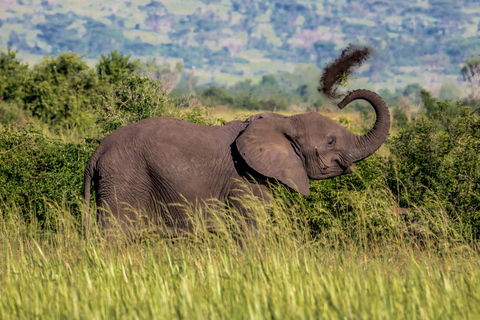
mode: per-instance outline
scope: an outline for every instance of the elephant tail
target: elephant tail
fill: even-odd
[[[94,170],[94,165],[96,162],[93,155],[88,162],[84,174],[84,193],[85,209],[83,221],[84,222],[85,232],[86,239],[89,239],[90,233],[90,223],[89,214],[90,200],[92,181]]]

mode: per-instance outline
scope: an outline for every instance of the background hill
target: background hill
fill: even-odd
[[[480,6],[476,0],[406,0],[402,1],[382,0],[353,1],[349,0],[322,1],[290,0],[281,1],[233,0],[212,0],[118,1],[0,0],[0,48],[11,46],[19,51],[20,56],[30,62],[37,62],[44,56],[70,51],[80,54],[87,54],[95,62],[100,54],[116,49],[125,54],[133,53],[133,57],[145,60],[155,57],[159,61],[182,62],[187,70],[195,68],[200,81],[230,84],[246,78],[260,79],[262,75],[283,71],[292,71],[300,64],[309,64],[320,68],[349,43],[366,44],[375,47],[378,54],[357,73],[359,77],[379,86],[402,87],[409,83],[417,82],[428,88],[444,82],[461,82],[460,66],[465,59],[480,54]]]

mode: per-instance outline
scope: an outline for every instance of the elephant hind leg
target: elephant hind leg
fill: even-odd
[[[146,219],[146,210],[138,206],[134,206],[129,203],[123,202],[115,199],[98,203],[97,220],[99,226],[103,234],[106,238],[110,238],[114,237],[118,238],[131,239],[139,232],[145,229],[148,219]]]

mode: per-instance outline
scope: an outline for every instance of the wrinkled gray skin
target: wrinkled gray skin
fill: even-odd
[[[113,222],[120,224],[127,233],[138,217],[131,209],[144,213],[148,221],[162,226],[163,231],[179,236],[190,229],[187,217],[181,207],[169,204],[189,202],[200,203],[211,198],[230,203],[241,210],[241,204],[232,199],[240,195],[239,180],[249,185],[255,195],[268,200],[267,181],[277,181],[304,195],[309,195],[309,179],[324,179],[351,173],[350,165],[367,157],[380,147],[387,135],[390,125],[390,118],[387,106],[379,96],[367,90],[352,91],[339,105],[340,109],[355,99],[364,99],[374,107],[377,116],[375,126],[366,135],[358,136],[331,120],[314,112],[287,117],[273,113],[264,113],[253,116],[244,121],[232,121],[223,126],[204,126],[172,118],[149,118],[119,129],[108,136],[98,147],[88,162],[85,172],[85,202],[89,204],[91,184],[93,180],[97,196],[98,221],[103,228],[110,228]]]

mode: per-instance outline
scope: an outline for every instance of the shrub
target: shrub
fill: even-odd
[[[402,109],[401,107],[397,106],[392,109],[393,116],[392,114],[392,116],[394,125],[401,128],[405,127],[408,123],[408,118],[406,114]]]
[[[0,134],[0,208],[16,206],[27,220],[36,219],[42,224],[49,223],[46,214],[46,206],[48,202],[61,203],[67,203],[78,216],[81,216],[77,206],[83,188],[83,175],[86,163],[93,152],[95,145],[91,143],[65,143],[55,139],[48,138],[38,132],[31,130],[24,130],[20,132],[16,132],[11,129],[3,129]]]
[[[257,96],[255,94],[249,93],[250,94],[241,95],[237,97],[234,101],[234,103],[233,107],[237,109],[252,110],[262,110],[262,105],[259,100]]]
[[[387,163],[388,185],[394,194],[398,195],[400,205],[405,207],[412,206],[424,206],[433,200],[440,201],[445,207],[451,218],[471,227],[478,237],[480,228],[480,161],[479,157],[480,143],[480,119],[467,107],[462,107],[459,102],[455,107],[457,115],[452,117],[450,113],[453,108],[449,102],[437,101],[437,105],[440,110],[432,119],[422,114],[414,123],[399,131],[398,136],[392,138],[389,143],[391,154]]]
[[[212,107],[214,107],[220,105],[233,105],[234,101],[234,98],[228,94],[225,90],[219,87],[214,86],[210,86],[204,90],[201,96],[202,103],[207,106]]]
[[[107,54],[108,55],[101,54],[99,61],[96,68],[98,74],[102,80],[106,80],[112,83],[116,83],[120,81],[126,75],[131,74],[139,69],[139,60],[130,61],[131,54],[125,56],[121,54],[115,49]]]
[[[314,234],[320,233],[326,228],[332,227],[331,222],[332,215],[337,217],[340,215],[345,215],[349,217],[343,222],[347,223],[349,219],[355,219],[355,214],[352,205],[345,201],[345,198],[348,193],[354,191],[361,192],[372,186],[376,186],[381,189],[382,179],[383,158],[375,155],[373,155],[360,162],[355,164],[355,173],[326,180],[310,181],[310,194],[305,200],[305,213],[308,217],[311,228]]]
[[[113,85],[112,90],[108,90],[104,92],[103,101],[98,111],[99,117],[96,123],[100,124],[105,133],[109,133],[121,127],[146,118],[165,115],[170,115],[169,111],[173,112],[174,106],[169,100],[165,91],[158,82],[149,79],[135,74],[131,74],[123,77],[117,84]]]
[[[98,91],[101,84],[95,72],[89,68],[82,58],[75,54],[71,53],[63,53],[58,57],[45,58],[41,64],[35,65],[32,71],[32,78],[26,89],[24,100],[26,106],[26,110],[33,116],[39,117],[48,123],[84,126],[93,125],[94,121],[93,110],[101,101],[101,97]]]
[[[260,100],[259,102],[261,106],[261,109],[264,110],[275,112],[281,111],[287,109],[288,104],[286,100],[281,98],[278,96],[272,96],[272,97],[265,99]]]
[[[0,53],[0,100],[21,102],[23,100],[27,86],[30,80],[28,65],[21,63],[21,61],[16,58],[16,52],[8,48],[6,53],[2,51]]]
[[[422,89],[420,93],[421,99],[422,99],[423,107],[426,116],[430,118],[437,118],[440,114],[440,112],[442,116],[454,117],[458,112],[461,104],[452,105],[449,101],[443,102],[445,101],[438,100],[433,97],[430,92],[426,91],[427,90]]]
[[[25,122],[27,118],[18,103],[10,102],[0,102],[0,129],[10,126],[15,127],[20,127]]]

